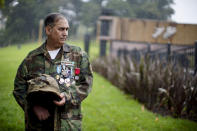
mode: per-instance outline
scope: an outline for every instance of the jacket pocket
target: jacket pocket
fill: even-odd
[[[68,112],[62,112],[61,115],[61,119],[66,119],[77,120],[81,120],[82,118],[81,110],[79,109],[71,108],[73,109],[69,109]]]

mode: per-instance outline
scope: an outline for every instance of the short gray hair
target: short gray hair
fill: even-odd
[[[45,27],[49,25],[50,26],[54,26],[54,25],[58,20],[62,19],[66,19],[65,16],[61,15],[63,14],[57,13],[51,13],[47,15],[44,20],[44,25]]]

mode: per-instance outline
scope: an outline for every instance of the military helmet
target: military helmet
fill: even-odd
[[[29,80],[28,83],[27,97],[27,101],[35,104],[42,103],[52,103],[54,99],[55,100],[60,100],[60,91],[59,86],[57,82],[52,76],[45,74],[41,74],[36,77],[32,79]]]

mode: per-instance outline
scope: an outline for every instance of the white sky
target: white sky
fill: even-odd
[[[174,2],[175,4],[171,6],[175,11],[175,13],[176,14],[172,15],[172,20],[178,23],[182,23],[197,24],[197,0],[174,0]]]
[[[172,15],[171,19],[176,22],[178,23],[182,23],[197,24],[197,0],[174,0],[174,3],[171,7],[174,9],[175,13],[176,14]],[[88,0],[82,0],[85,1],[90,1]]]

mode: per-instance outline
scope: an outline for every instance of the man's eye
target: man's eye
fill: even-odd
[[[64,31],[64,28],[61,28],[58,30],[63,31]]]

